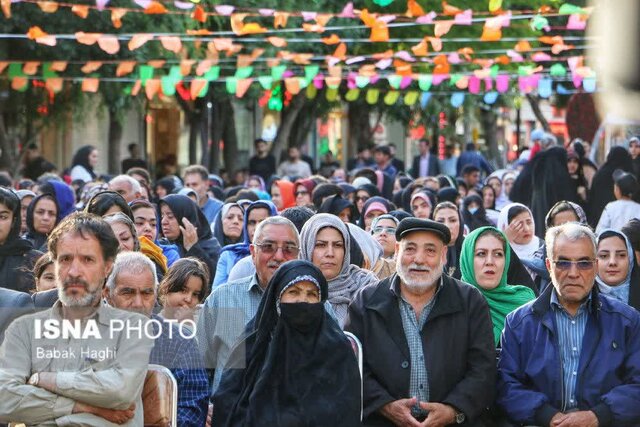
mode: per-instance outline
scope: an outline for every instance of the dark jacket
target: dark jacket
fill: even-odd
[[[25,314],[31,314],[34,310],[34,306],[29,294],[0,287],[0,344],[3,340],[5,331],[12,321]]]
[[[440,174],[440,165],[437,156],[430,152],[428,161],[429,159],[428,176],[435,176]],[[420,177],[420,155],[418,155],[413,157],[411,175],[416,178]]]
[[[600,426],[636,426],[640,424],[640,313],[627,305],[600,294],[594,285],[582,347],[577,383],[576,395],[579,410],[591,410],[596,414]],[[560,411],[562,399],[562,384],[561,357],[559,353],[554,315],[550,305],[551,292],[555,289],[549,285],[540,297],[507,316],[502,339],[502,349],[499,362],[498,391],[497,402],[513,421],[527,424],[548,425],[554,414]]]
[[[430,401],[448,404],[463,412],[467,418],[466,426],[480,426],[484,425],[479,419],[484,410],[492,403],[496,378],[495,349],[488,305],[478,290],[443,274],[442,285],[435,304],[422,331],[422,341],[429,378]],[[363,426],[393,426],[391,422],[377,411],[386,404],[399,399],[408,398],[410,383],[410,354],[402,323],[398,300],[390,287],[399,277],[395,274],[376,285],[363,288],[351,303],[345,330],[352,332],[362,341],[364,358],[363,405]]]

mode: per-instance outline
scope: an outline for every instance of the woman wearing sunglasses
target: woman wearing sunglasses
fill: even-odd
[[[598,235],[597,258],[597,273],[596,280],[600,292],[630,305],[640,311],[640,272],[637,267],[632,246],[628,239],[623,233],[613,230],[604,230]]]

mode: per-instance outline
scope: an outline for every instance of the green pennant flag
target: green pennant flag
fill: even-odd
[[[432,75],[420,75],[419,78],[419,86],[422,91],[429,91],[431,87],[432,83]]]
[[[451,86],[455,86],[458,81],[462,78],[462,75],[458,74],[451,74],[450,77],[449,85]]]
[[[492,78],[496,78],[497,77],[500,70],[500,67],[496,64],[495,64],[490,67],[490,75]]]
[[[389,106],[390,106],[396,103],[399,98],[400,92],[396,91],[390,91],[385,95],[384,99],[384,103]]]
[[[263,89],[265,90],[269,90],[272,88],[273,82],[273,78],[270,76],[258,76],[258,81]]]
[[[404,104],[408,106],[412,106],[416,103],[418,99],[419,93],[418,91],[410,91],[405,94],[404,99]]]
[[[356,86],[361,89],[367,86],[370,82],[370,81],[369,77],[365,76],[361,76],[359,75],[355,77]]]
[[[177,83],[173,76],[170,75],[161,77],[161,85],[163,94],[168,95],[166,96],[171,96],[175,95],[176,90],[175,86]]]
[[[236,94],[237,82],[238,79],[234,77],[228,77],[226,80],[226,88],[227,92],[231,94]]]
[[[11,63],[10,65],[9,63],[8,76],[9,78],[20,77],[24,77],[25,75],[22,69],[22,64],[18,63]]]
[[[208,71],[204,73],[203,78],[210,82],[218,79],[219,77],[220,71],[220,67],[218,66],[212,66]]]
[[[283,75],[286,70],[286,66],[284,65],[280,65],[278,66],[272,67],[271,72],[271,77],[275,80],[281,80]]]
[[[319,70],[319,66],[317,65],[308,65],[304,67],[305,73],[305,78],[307,81],[311,81],[318,74]]]
[[[204,97],[208,93],[209,87],[210,86],[207,82],[207,84],[205,84],[199,93],[198,96],[200,98]]]
[[[235,76],[238,79],[245,79],[250,77],[253,71],[253,67],[252,66],[249,66],[245,67],[241,67],[236,69]],[[218,70],[219,72],[219,67]]]
[[[366,102],[369,104],[373,104],[377,103],[379,96],[379,90],[377,89],[370,89],[367,91],[366,98]]]
[[[168,75],[173,80],[177,82],[178,81],[182,80],[183,76],[181,71],[180,66],[175,65],[170,68],[170,71]]]
[[[336,101],[338,97],[338,92],[337,88],[331,88],[331,87],[327,89],[325,96],[328,101]]]
[[[394,89],[399,89],[402,81],[402,76],[396,75],[391,75],[387,77],[390,86]]]
[[[558,12],[559,15],[584,14],[585,13],[584,9],[578,6],[568,3],[564,3],[560,8]]]
[[[550,67],[550,75],[554,77],[562,77],[566,76],[567,72],[565,67],[561,64],[557,63]]]
[[[138,67],[139,71],[139,75],[141,82],[142,86],[146,85],[147,80],[153,78],[154,73],[154,69],[152,66],[146,65],[141,65]]]
[[[56,78],[60,76],[55,72],[51,70],[51,63],[46,61],[43,65],[42,71],[42,75],[43,79]]]
[[[317,88],[314,86],[316,85],[308,85],[306,89],[306,95],[308,99],[315,99],[317,95]]]
[[[352,89],[348,90],[345,96],[345,99],[350,102],[356,101],[358,99],[360,92],[360,90],[358,89]]]

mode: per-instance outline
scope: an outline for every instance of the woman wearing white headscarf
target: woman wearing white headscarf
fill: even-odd
[[[357,242],[365,258],[365,263],[362,268],[371,271],[380,281],[390,276],[396,272],[395,264],[394,260],[384,258],[384,250],[382,246],[372,235],[356,225],[348,223],[347,225],[352,236]],[[373,220],[372,224],[376,223],[378,217]],[[371,228],[373,229],[373,224]]]
[[[511,247],[520,259],[526,260],[532,258],[534,254],[543,243],[543,241],[535,235],[535,224],[531,210],[524,205],[519,203],[511,203],[503,208],[500,213],[498,220],[497,228],[505,233],[509,241]]]
[[[350,263],[350,235],[346,225],[336,215],[320,213],[313,216],[303,227],[301,233],[301,258],[311,262],[321,270],[328,282],[329,294],[328,299],[335,311],[339,324],[343,328],[347,317],[348,306],[356,292],[361,288],[370,284],[374,284],[379,281],[372,272],[360,268]]]

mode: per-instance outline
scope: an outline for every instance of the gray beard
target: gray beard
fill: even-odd
[[[411,293],[421,294],[429,290],[437,284],[443,274],[443,270],[441,266],[430,271],[425,279],[415,279],[411,277],[408,271],[409,267],[402,266],[399,261],[397,264],[397,273],[403,283]]]
[[[81,297],[72,297],[67,295],[62,287],[58,287],[58,297],[62,304],[66,307],[89,307],[94,305],[96,300],[98,299],[101,293],[101,289],[96,290],[96,292],[90,293],[89,292],[85,295]]]

